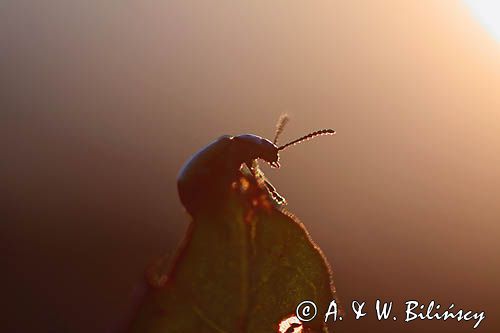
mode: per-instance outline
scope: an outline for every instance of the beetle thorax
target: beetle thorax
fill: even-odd
[[[234,142],[234,146],[236,154],[239,158],[241,163],[248,162],[255,159],[259,158],[269,163],[277,163],[279,159],[278,150],[277,146],[270,141],[266,139],[256,135],[248,134],[233,137]]]

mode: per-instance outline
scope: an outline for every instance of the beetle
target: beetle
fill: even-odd
[[[182,204],[190,215],[194,216],[201,207],[206,207],[217,201],[237,178],[242,175],[242,167],[246,166],[255,177],[261,177],[271,196],[279,203],[283,203],[284,199],[276,191],[273,185],[257,169],[255,161],[260,159],[268,163],[274,168],[279,168],[279,152],[289,147],[318,136],[335,134],[334,129],[324,129],[312,132],[308,134],[281,146],[277,146],[277,140],[288,120],[287,115],[282,115],[278,122],[274,141],[252,134],[246,134],[235,136],[223,135],[194,154],[182,167],[177,178],[178,193]]]

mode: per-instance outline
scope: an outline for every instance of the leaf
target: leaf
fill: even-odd
[[[222,198],[215,198],[195,215],[185,238],[172,262],[164,283],[148,290],[130,327],[130,332],[181,332],[225,332],[229,333],[238,332],[256,333],[277,332],[280,321],[295,315],[296,306],[304,300],[314,301],[318,309],[318,315],[315,320],[302,324],[305,331],[328,332],[323,322],[323,315],[329,304],[335,297],[330,268],[320,250],[312,241],[302,223],[275,205],[266,189],[252,176],[244,175]],[[292,327],[301,325],[295,324],[286,332],[299,332]]]

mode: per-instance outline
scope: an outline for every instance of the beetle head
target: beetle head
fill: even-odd
[[[261,152],[262,154],[263,155],[259,157],[269,163],[272,167],[278,168],[280,167],[279,162],[279,160],[278,147],[268,139],[262,138],[260,145],[262,149]]]

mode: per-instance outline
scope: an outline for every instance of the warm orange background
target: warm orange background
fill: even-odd
[[[398,302],[415,298],[487,311],[478,332],[492,332],[499,327],[500,216],[500,45],[486,32],[460,0],[410,1],[249,1],[244,4],[231,1],[130,1],[79,1],[3,1],[0,8],[1,183],[2,308],[0,321],[4,332],[95,332],[109,329],[129,304],[129,297],[145,266],[160,254],[173,250],[189,222],[176,196],[176,175],[183,162],[194,152],[221,134],[253,133],[271,137],[279,114],[287,111],[293,117],[281,140],[291,139],[317,128],[334,127],[339,135],[298,146],[282,153],[282,169],[267,174],[288,201],[288,209],[300,217],[334,266],[337,287],[343,300],[362,299],[373,302],[377,297]],[[438,322],[373,324],[369,319],[350,328],[374,332],[471,332],[472,323]]]

